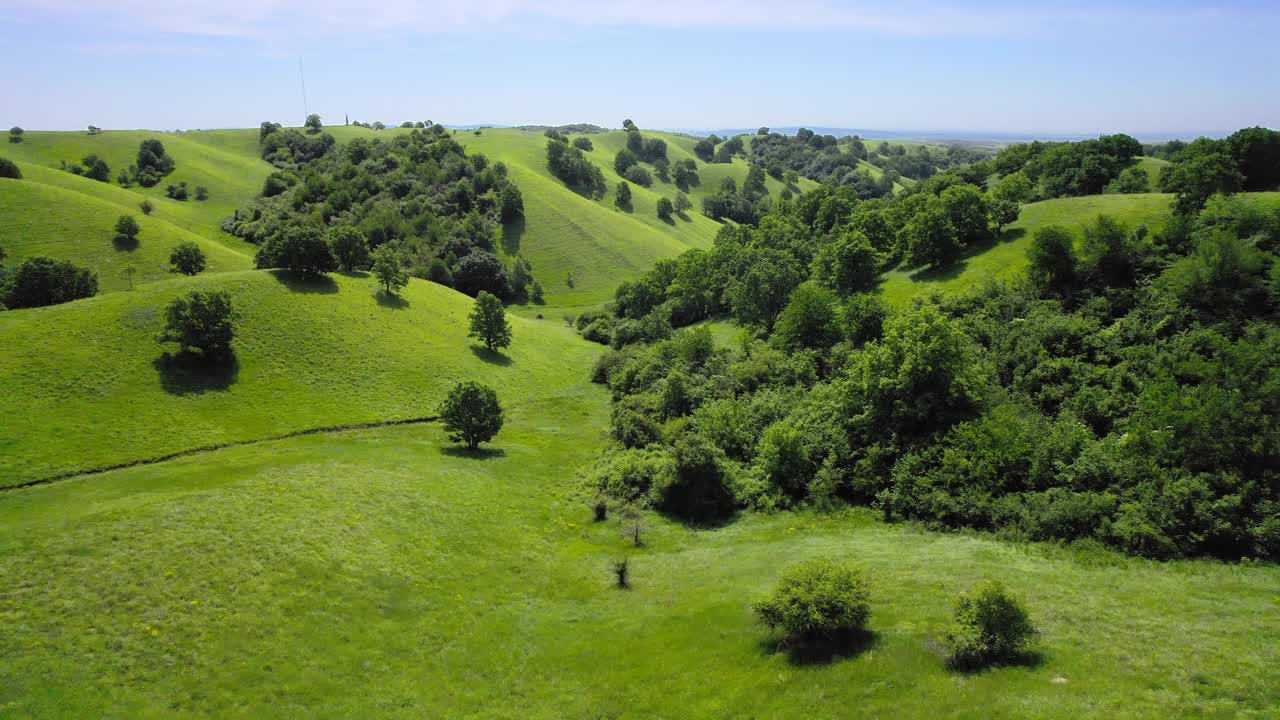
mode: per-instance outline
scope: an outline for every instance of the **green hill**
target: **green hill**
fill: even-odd
[[[134,284],[166,279],[172,275],[169,260],[171,249],[181,241],[194,241],[203,248],[208,261],[207,272],[246,270],[254,266],[251,257],[165,221],[158,213],[148,216],[124,204],[137,196],[126,190],[67,174],[67,185],[75,190],[38,182],[47,173],[60,173],[23,164],[25,180],[0,179],[0,234],[9,263],[15,265],[26,257],[42,255],[71,261],[98,271],[100,292],[126,289]],[[136,245],[114,241],[114,224],[121,214],[133,214],[141,229]],[[137,271],[131,282],[122,274],[127,267]]]
[[[156,215],[198,235],[243,249],[244,243],[221,232],[220,221],[258,194],[271,167],[259,158],[256,149],[257,130],[221,130],[184,133],[166,133],[151,131],[104,131],[94,135],[78,132],[27,132],[22,143],[5,145],[0,154],[17,161],[57,169],[56,173],[42,173],[34,177],[23,167],[24,176],[45,184],[53,184],[92,194],[97,193],[73,181],[82,179],[60,169],[62,160],[75,165],[86,155],[95,154],[106,161],[111,169],[110,186],[122,190],[115,182],[118,173],[133,164],[140,144],[145,139],[159,139],[176,162],[175,170],[154,187],[144,188],[135,185],[126,191],[135,197],[120,203],[135,211],[142,197],[149,198],[156,207]],[[211,195],[204,201],[177,201],[165,197],[165,186],[186,180],[192,192],[198,186],[205,186]]]
[[[544,289],[548,309],[597,305],[610,299],[617,285],[644,272],[658,260],[674,256],[690,248],[708,248],[721,225],[699,213],[701,197],[717,192],[722,178],[731,177],[741,186],[749,166],[739,158],[728,164],[705,164],[692,155],[693,138],[645,131],[667,141],[669,160],[695,159],[701,182],[687,193],[695,207],[684,216],[665,223],[656,216],[656,204],[662,196],[675,199],[675,185],[658,181],[650,188],[633,187],[633,210],[626,213],[613,205],[613,188],[621,180],[613,171],[614,154],[626,144],[622,130],[590,136],[596,148],[588,155],[602,170],[610,189],[604,199],[583,198],[549,173],[545,160],[546,139],[541,132],[488,128],[479,134],[459,132],[453,137],[471,149],[506,164],[525,197],[525,222],[505,229],[500,248],[508,258],[518,253],[530,260]],[[256,248],[219,230],[221,220],[255,197],[271,167],[257,156],[257,129],[163,133],[147,131],[106,131],[93,136],[76,132],[28,132],[23,143],[8,145],[1,153],[19,162],[26,181],[73,191],[117,206],[116,214],[137,212],[138,204],[145,196],[157,207],[151,217],[212,240],[251,257]],[[154,188],[120,188],[113,177],[132,162],[142,139],[159,138],[176,161],[176,170]],[[91,152],[105,159],[112,168],[112,183],[98,183],[58,169],[62,160],[73,163]],[[164,186],[183,180],[192,188],[205,185],[211,193],[208,201],[175,201],[164,197]],[[341,144],[355,137],[388,138],[408,130],[394,129],[378,131],[352,126],[326,127]],[[47,245],[63,241],[66,233],[56,236],[32,235],[26,242]],[[775,197],[783,184],[770,178],[767,185]],[[92,267],[104,276],[115,273],[115,266]],[[546,308],[531,306],[517,311],[532,315]],[[817,185],[802,179],[800,189],[811,189]],[[104,291],[120,287],[104,283]],[[225,269],[239,269],[232,262]]]
[[[515,319],[513,347],[501,359],[475,352],[466,336],[466,317],[473,301],[451,289],[415,279],[396,302],[378,298],[372,278],[348,275],[302,284],[266,271],[208,274],[141,285],[134,292],[110,293],[64,305],[0,313],[0,337],[22,339],[0,347],[0,415],[24,420],[0,426],[0,485],[11,485],[57,474],[146,459],[195,447],[253,439],[327,425],[375,422],[433,415],[445,389],[458,379],[475,379],[498,385],[508,402],[582,391],[584,373],[599,349],[577,338],[562,322]],[[237,357],[233,368],[213,375],[164,360],[155,336],[162,329],[164,305],[191,288],[227,288],[243,317],[235,345]]]
[[[1076,230],[1095,219],[1100,214],[1107,214],[1131,227],[1145,223],[1151,232],[1158,231],[1170,217],[1173,195],[1152,193],[1148,194],[1119,194],[1061,198],[1023,205],[1018,221],[1007,227],[999,240],[974,249],[964,259],[941,271],[930,268],[913,270],[897,269],[884,273],[880,288],[889,303],[900,306],[909,303],[912,298],[936,292],[947,293],[961,292],[989,280],[1011,278],[1026,267],[1026,254],[1035,230],[1045,225],[1060,224]],[[1251,193],[1247,196],[1266,206],[1280,208],[1280,193]]]
[[[596,305],[611,299],[617,285],[648,270],[658,260],[677,255],[688,249],[709,247],[721,224],[704,217],[699,211],[701,198],[718,191],[722,178],[733,177],[740,187],[748,172],[747,162],[736,158],[732,164],[704,164],[692,154],[694,138],[642,130],[645,137],[660,137],[667,142],[669,160],[695,159],[701,183],[687,192],[695,209],[667,224],[655,215],[659,197],[675,198],[676,185],[655,180],[652,188],[633,187],[633,210],[628,213],[614,206],[613,189],[621,179],[613,170],[614,156],[626,143],[625,131],[588,135],[595,148],[586,155],[602,170],[610,190],[603,199],[589,199],[570,189],[548,171],[545,158],[546,137],[540,132],[511,129],[482,129],[479,134],[461,130],[453,137],[472,151],[482,152],[492,161],[505,163],[524,196],[526,218],[522,226],[506,229],[500,247],[509,256],[519,253],[533,262],[534,274],[544,287],[546,306],[564,308]],[[381,137],[408,130],[394,129],[376,131],[350,126],[325,128],[342,143],[354,137]],[[770,177],[768,187],[775,197],[784,185]],[[800,184],[801,190],[817,187],[807,179]],[[527,314],[543,310],[537,307],[528,307]],[[573,288],[566,283],[570,272],[573,277]]]

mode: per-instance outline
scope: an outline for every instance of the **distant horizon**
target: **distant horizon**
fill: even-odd
[[[1227,129],[1134,133],[1121,128],[1076,132],[998,131],[994,130],[951,129],[938,130],[917,128],[903,129],[810,124],[795,124],[774,126],[648,127],[638,123],[642,129],[676,134],[729,136],[741,134],[755,134],[760,127],[769,127],[770,131],[794,136],[800,129],[807,129],[821,135],[830,134],[841,138],[856,135],[864,139],[945,142],[949,141],[979,143],[986,142],[1007,143],[1041,141],[1073,141],[1094,138],[1104,134],[1127,134],[1144,143],[1159,143],[1174,140],[1190,141],[1200,137],[1220,139],[1244,128],[1258,125],[1247,125]],[[592,125],[608,131],[622,130],[621,124],[609,125],[584,121],[552,123],[540,122],[525,122],[509,124],[485,122],[454,123],[445,121],[438,124],[452,130],[498,129],[516,129],[524,127],[562,127],[576,125]],[[104,131],[138,131],[172,133],[257,129],[258,123],[237,125],[175,128],[94,126]],[[86,126],[57,128],[23,127],[26,131],[47,132],[78,132],[88,130]],[[388,129],[398,129],[403,120],[393,122],[383,121]],[[324,127],[341,126],[345,124],[325,121],[322,115]],[[381,120],[361,120],[357,118],[350,122],[370,123]],[[302,127],[301,123],[282,123],[288,127]]]
[[[1002,0],[864,0],[799,0],[783,5],[763,0],[605,4],[574,0],[509,0],[485,5],[453,0],[393,0],[356,6],[348,0],[229,0],[211,5],[137,0],[96,5],[77,0],[7,0],[0,8],[7,32],[0,59],[8,72],[0,125],[71,130],[90,123],[104,127],[251,127],[266,119],[295,122],[314,111],[330,122],[343,116],[386,122],[451,116],[455,125],[513,126],[538,118],[607,118],[610,127],[631,116],[641,127],[705,129],[794,125],[793,118],[811,118],[819,128],[903,128],[920,135],[1084,137],[1110,131],[1153,139],[1280,124],[1280,75],[1264,71],[1275,63],[1274,30],[1280,26],[1280,6],[1259,0],[1236,0],[1212,5],[1190,0],[1084,1],[1065,8]]]

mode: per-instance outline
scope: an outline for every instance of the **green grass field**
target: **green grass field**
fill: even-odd
[[[0,495],[0,570],[10,581],[0,596],[0,714],[15,717],[172,717],[797,718],[867,716],[983,718],[1176,717],[1272,717],[1280,700],[1280,627],[1270,621],[1280,601],[1280,569],[1198,561],[1163,564],[883,525],[866,514],[749,516],[721,529],[696,531],[650,516],[645,547],[633,549],[613,521],[593,525],[587,504],[574,497],[574,471],[600,443],[606,408],[602,394],[580,386],[578,391],[532,390],[513,402],[506,428],[482,457],[455,452],[434,424],[314,436],[235,448]],[[865,568],[873,582],[872,640],[857,651],[832,658],[793,656],[753,620],[750,607],[787,563],[818,556],[848,559]],[[944,670],[939,645],[953,595],[983,577],[998,577],[1023,597],[1042,633],[1027,664],[964,675]],[[631,557],[632,590],[611,588],[610,562]]]
[[[0,347],[0,415],[24,420],[0,425],[0,486],[86,469],[151,458],[190,448],[276,435],[320,426],[372,422],[433,415],[446,389],[459,379],[475,379],[501,387],[506,398],[577,388],[599,348],[582,341],[561,321],[513,319],[515,339],[511,351],[497,358],[474,350],[465,333],[472,300],[440,285],[414,280],[396,301],[378,295],[371,277],[337,275],[328,280],[302,283],[262,270],[167,280],[64,305],[0,313],[0,336],[22,339]],[[235,346],[236,366],[212,375],[161,358],[166,349],[157,342],[166,302],[192,288],[229,290],[242,319]]]
[[[24,258],[41,255],[70,261],[98,272],[100,292],[123,290],[135,285],[173,277],[168,258],[174,246],[183,241],[194,241],[204,250],[208,263],[207,272],[246,270],[253,267],[252,257],[206,239],[161,218],[158,213],[148,216],[133,208],[132,213],[124,204],[124,198],[103,199],[85,189],[104,195],[133,195],[126,190],[108,187],[94,181],[62,173],[76,184],[88,187],[74,190],[38,182],[34,179],[14,180],[0,179],[0,235],[9,263],[16,265]],[[116,242],[114,224],[121,214],[133,215],[142,229],[136,243]],[[124,275],[125,268],[134,268],[132,282]],[[25,177],[40,177],[39,171]]]

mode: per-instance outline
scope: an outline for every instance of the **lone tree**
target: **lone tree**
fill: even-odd
[[[372,272],[388,295],[394,295],[407,284],[409,276],[402,266],[398,254],[390,247],[384,244],[378,247],[373,254]]]
[[[19,167],[12,161],[7,158],[0,157],[0,178],[19,179],[23,177]]]
[[[140,228],[133,216],[129,215],[121,215],[117,220],[114,227],[117,234],[115,238],[126,240],[130,242],[136,241]]]
[[[620,207],[625,208],[630,206],[632,199],[632,192],[629,185],[625,180],[617,184],[615,204]]]
[[[208,360],[230,356],[235,322],[238,315],[232,308],[231,297],[227,291],[193,291],[182,297],[174,299],[166,309],[166,328],[157,339],[161,342],[178,342],[182,351],[197,350]]]
[[[322,128],[321,119],[319,115],[314,113],[307,116],[304,125],[308,133],[312,134],[319,133]]]
[[[9,143],[20,143],[23,139],[22,137],[25,131],[21,127],[15,126],[9,129]]]
[[[446,431],[453,442],[465,442],[469,449],[476,450],[480,443],[488,441],[498,433],[503,423],[503,411],[493,388],[472,381],[455,384],[441,405],[439,412]]]
[[[755,604],[754,609],[760,620],[771,629],[781,629],[786,633],[786,641],[815,642],[829,642],[864,629],[869,613],[868,590],[862,574],[855,567],[829,560],[808,560],[786,569],[770,597]]]
[[[509,346],[511,339],[511,327],[505,316],[503,305],[497,297],[482,290],[477,296],[474,308],[470,316],[470,331],[468,336],[482,340],[488,350],[493,351],[497,348]]]
[[[173,250],[170,257],[170,263],[176,271],[186,275],[193,276],[203,271],[206,267],[206,257],[199,245],[192,241],[187,241],[179,244]]]
[[[683,214],[694,207],[692,203],[684,192],[678,192],[675,201],[674,206],[676,213]]]

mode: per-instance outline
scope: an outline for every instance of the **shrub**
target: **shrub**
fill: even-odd
[[[454,442],[465,442],[469,449],[474,450],[482,443],[491,440],[503,426],[503,410],[493,389],[473,381],[466,381],[455,385],[440,406],[439,413],[450,440]]]
[[[773,630],[782,630],[789,641],[830,641],[842,635],[863,630],[870,614],[869,595],[866,582],[861,572],[850,565],[830,560],[808,560],[792,566],[783,572],[777,585],[769,597],[756,603],[754,609],[761,622]]]
[[[8,289],[3,299],[3,304],[10,308],[38,307],[62,303],[95,295],[98,287],[98,278],[96,273],[68,262],[38,256],[25,259],[8,280]]]
[[[206,267],[206,257],[199,245],[192,240],[178,244],[173,250],[170,257],[170,263],[176,271],[186,275],[193,276],[203,271]]]
[[[587,152],[593,151],[593,143],[588,137],[579,137],[574,139],[572,143],[575,148]]]
[[[624,558],[613,562],[612,569],[616,580],[617,586],[622,589],[629,588],[629,558]]]
[[[22,179],[22,174],[16,163],[7,158],[0,157],[0,178],[18,179]]]
[[[945,635],[944,641],[950,652],[948,662],[952,667],[961,668],[979,667],[997,662],[1012,660],[1022,651],[1028,638],[1037,632],[1029,619],[1026,611],[1016,599],[1009,594],[999,582],[988,581],[979,585],[971,592],[963,593],[957,598],[954,611],[955,624]]]
[[[146,215],[150,215],[154,209],[154,206],[149,199],[144,199],[139,205],[140,210]]]
[[[195,199],[198,201],[203,201],[208,199],[209,195],[208,189],[204,186],[197,186],[195,193]]]
[[[166,308],[166,327],[157,340],[178,342],[183,351],[198,350],[207,358],[223,357],[230,354],[235,322],[237,315],[232,306],[231,297],[227,291],[193,291],[182,297],[174,299]]]

